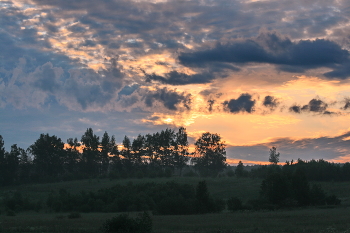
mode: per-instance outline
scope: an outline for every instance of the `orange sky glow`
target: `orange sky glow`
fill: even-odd
[[[139,134],[153,133],[168,128],[176,129],[182,126],[186,128],[193,148],[194,141],[204,132],[218,133],[227,146],[227,163],[267,164],[269,148],[276,146],[281,155],[280,161],[322,159],[338,163],[348,162],[350,157],[350,35],[350,2],[333,0],[326,3],[320,0],[299,1],[288,4],[277,0],[225,1],[195,1],[157,0],[96,2],[90,1],[72,1],[9,0],[0,4],[0,108],[3,113],[0,117],[0,128],[7,147],[15,143],[25,147],[33,143],[40,133],[56,134],[64,140],[73,137],[80,138],[86,128],[92,128],[99,136],[106,131],[111,135],[115,135],[119,145],[125,135],[134,138]]]

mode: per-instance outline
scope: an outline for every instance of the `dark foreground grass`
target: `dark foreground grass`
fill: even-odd
[[[259,212],[244,212],[213,214],[181,216],[153,216],[153,233],[166,233],[170,232],[177,233],[218,233],[259,232],[263,233],[272,232],[301,233],[299,232],[318,233],[341,233],[350,233],[350,209],[342,207],[331,209],[320,209],[316,208]],[[117,215],[112,213],[93,213],[81,214],[81,217],[77,219],[69,219],[67,214],[41,213],[22,213],[15,216],[1,216],[0,225],[1,232],[48,232],[57,233],[72,232],[91,233],[100,232],[99,228],[105,220]],[[134,212],[130,215],[137,215]]]
[[[154,233],[165,233],[169,232],[180,233],[197,233],[270,232],[283,232],[290,233],[294,232],[327,233],[350,233],[350,182],[319,182],[327,194],[336,194],[342,201],[342,206],[332,209],[310,208],[304,209],[284,210],[265,212],[243,212],[199,215],[181,216],[153,216]],[[54,233],[73,232],[89,233],[100,232],[99,227],[108,219],[118,215],[118,213],[82,213],[80,218],[72,219],[68,218],[69,213],[43,213],[48,210],[44,207],[39,214],[34,212],[19,213],[15,216],[5,216],[5,210],[0,216],[0,232],[50,232]],[[76,193],[83,190],[95,192],[102,188],[108,188],[118,184],[126,184],[130,182],[136,184],[150,182],[162,183],[170,181],[174,181],[183,184],[195,185],[204,178],[197,177],[174,177],[172,178],[154,178],[114,180],[104,179],[83,180],[43,184],[33,184],[5,187],[0,188],[0,198],[5,192],[20,191],[22,195],[36,201],[41,200],[44,204],[50,191],[57,191],[63,188],[72,193]],[[234,196],[238,197],[244,202],[258,197],[262,179],[220,177],[222,178],[205,178],[207,182],[209,191],[213,197],[227,199]]]

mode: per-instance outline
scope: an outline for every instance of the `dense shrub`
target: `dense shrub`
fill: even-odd
[[[122,214],[116,217],[106,220],[106,221],[101,228],[101,231],[105,233],[148,233],[152,232],[152,220],[150,216],[147,212],[144,212],[144,213],[135,218],[130,217],[126,214]]]
[[[228,210],[233,211],[241,210],[243,209],[243,205],[241,200],[239,198],[235,197],[231,197],[231,198],[227,200],[227,206]]]
[[[339,205],[341,202],[341,200],[334,195],[329,195],[331,196],[327,196],[325,200],[327,205]]]
[[[96,192],[83,192],[75,194],[71,194],[65,190],[61,190],[58,192],[51,192],[46,201],[46,205],[52,210],[56,212],[116,212],[139,211],[152,211],[156,214],[172,215],[189,214],[215,212],[219,212],[225,209],[226,203],[220,199],[215,200],[210,195],[207,189],[205,181],[198,183],[197,190],[191,185],[185,184],[180,184],[173,182],[168,182],[164,184],[160,183],[145,183],[135,185],[131,183],[124,185],[117,185],[111,188],[101,189]]]
[[[319,185],[313,185],[311,189],[309,183],[302,169],[299,168],[292,172],[294,173],[284,171],[276,172],[267,175],[266,179],[264,179],[261,185],[261,189],[260,193],[262,200],[268,203],[268,204],[272,204],[278,207],[291,207],[296,206],[319,205],[336,205],[340,204],[340,201],[335,195],[327,196]]]
[[[30,201],[28,197],[23,197],[23,195],[18,191],[14,192],[6,193],[3,198],[3,201],[2,201],[5,208],[6,209],[11,210],[16,212],[28,210],[33,210],[38,211],[41,209],[41,205],[40,201],[36,203]]]
[[[70,213],[67,217],[70,219],[74,219],[81,218],[81,214],[78,212],[74,212]]]

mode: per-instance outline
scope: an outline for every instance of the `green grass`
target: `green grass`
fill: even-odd
[[[306,232],[311,233],[350,232],[350,209],[346,208],[322,209],[311,208],[304,209],[273,211],[224,213],[216,214],[195,215],[183,216],[153,216],[153,233],[166,233],[170,232],[179,233],[208,233],[259,232],[279,232],[294,233]],[[117,215],[112,213],[91,213],[81,214],[81,218],[75,219],[69,219],[67,214],[43,213],[22,213],[13,217],[1,216],[1,224],[3,232],[54,232],[52,233],[75,232],[88,233],[99,232],[99,228],[105,220]],[[135,212],[130,215],[135,215]]]

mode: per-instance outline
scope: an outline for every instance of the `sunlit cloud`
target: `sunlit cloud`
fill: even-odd
[[[234,163],[238,161],[262,163],[265,159],[261,157],[267,147],[277,141],[281,147],[293,144],[297,151],[304,146],[305,158],[311,157],[306,153],[315,154],[312,150],[324,152],[314,139],[322,137],[334,138],[349,131],[350,97],[349,67],[350,31],[349,1],[319,0],[293,2],[264,0],[234,1],[161,0],[107,1],[101,2],[85,1],[13,0],[0,3],[0,108],[7,113],[3,117],[4,138],[9,137],[9,143],[17,143],[15,135],[28,135],[25,146],[34,141],[33,134],[46,133],[58,133],[66,138],[78,136],[86,127],[93,127],[96,132],[111,130],[116,137],[131,136],[163,129],[185,126],[192,139],[207,131],[220,134],[229,146],[240,146],[255,149],[248,153],[236,154],[228,150],[228,160]],[[331,144],[326,151],[338,155],[325,157],[332,161],[342,161],[348,158],[347,149]],[[14,116],[23,116],[20,122],[31,122],[27,129],[25,123],[17,133],[11,133],[9,126],[15,124]],[[281,138],[295,138],[292,140],[279,140]],[[348,137],[342,137],[341,141],[346,142]],[[261,144],[265,147],[255,147]]]

